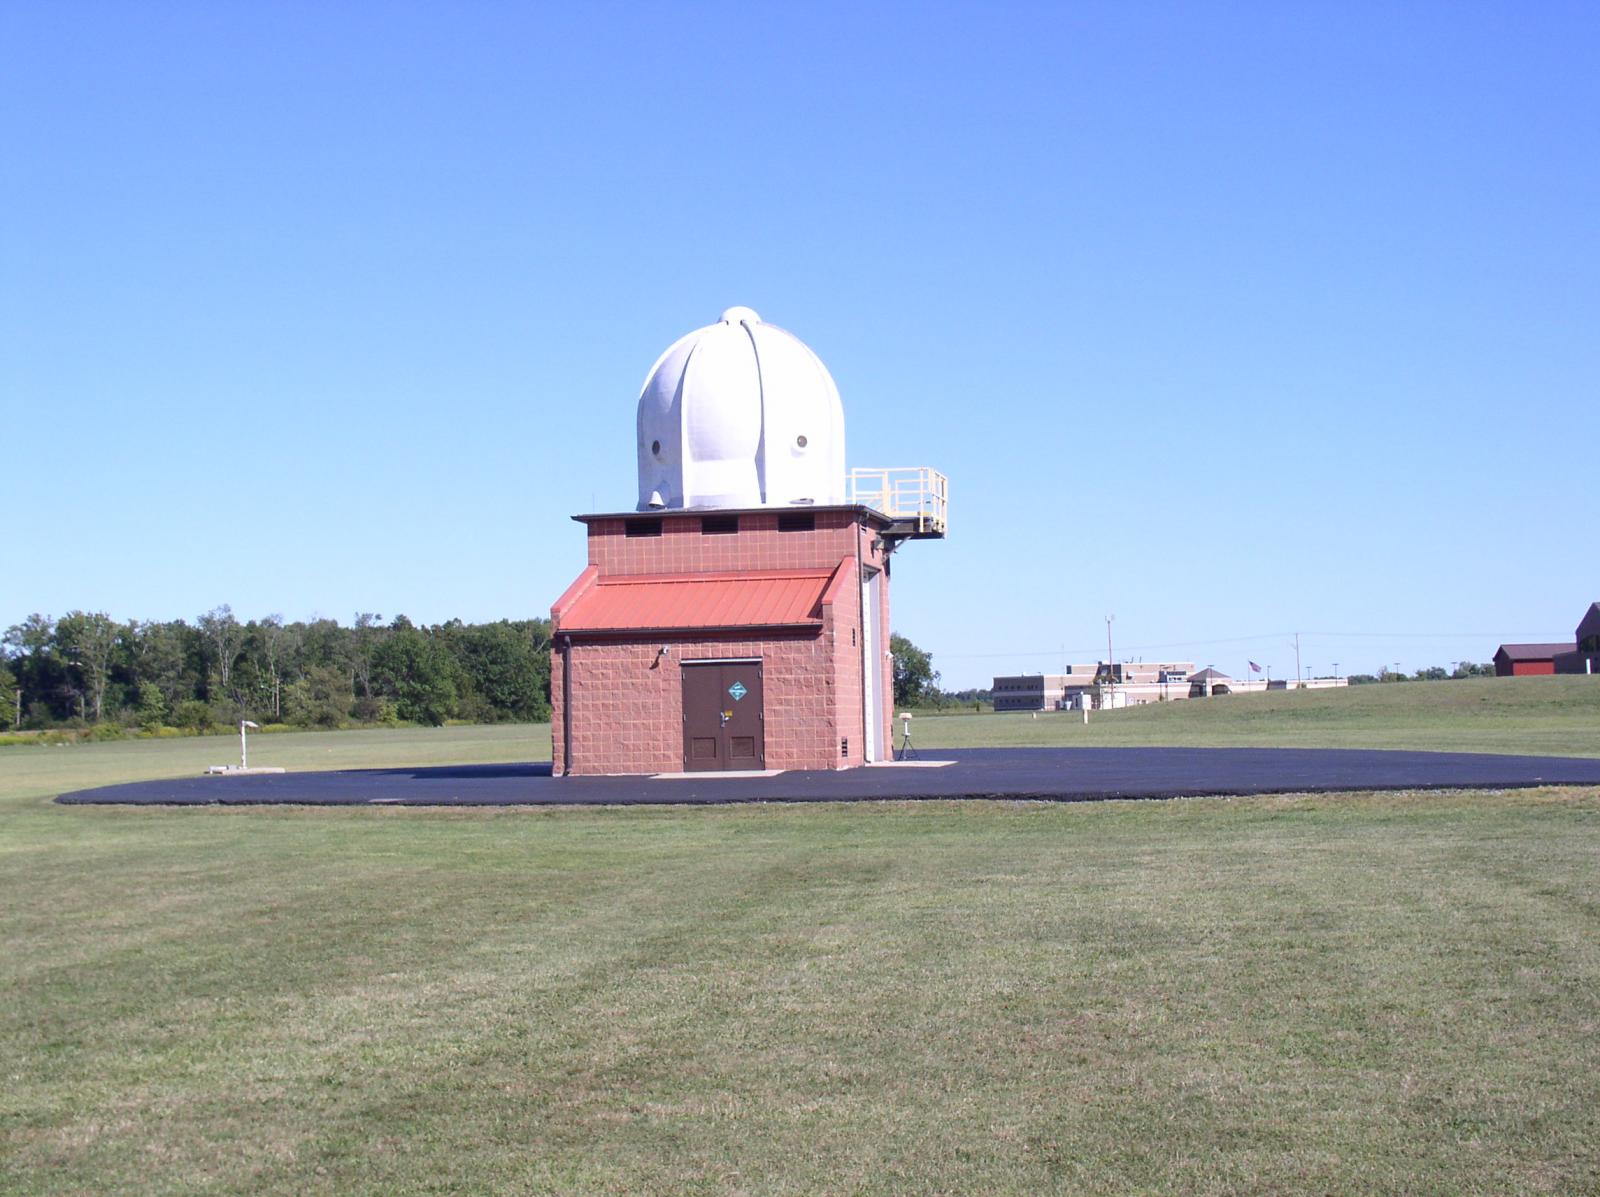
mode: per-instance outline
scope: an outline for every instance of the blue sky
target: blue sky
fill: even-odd
[[[1599,590],[1595,436],[1600,367],[1600,6],[1586,5],[724,5],[114,4],[14,2],[0,12],[0,448],[1,623],[83,607],[125,618],[190,618],[225,601],[242,617],[405,613],[417,621],[543,616],[585,559],[575,512],[632,506],[634,405],[646,370],[671,340],[740,303],[798,334],[827,362],[843,394],[852,464],[933,464],[952,478],[951,536],[897,557],[893,618],[957,687],[1103,654],[1105,614],[1114,613],[1117,656],[1182,657],[1237,673],[1250,658],[1292,674],[1294,630],[1318,673],[1487,659],[1501,640],[1565,638]]]

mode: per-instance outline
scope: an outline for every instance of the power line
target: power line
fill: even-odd
[[[1493,641],[1496,645],[1526,639],[1532,640],[1548,633],[1501,632],[1417,632],[1302,632],[1300,636],[1343,639],[1398,639],[1431,640],[1472,639]],[[1293,631],[1201,640],[1138,644],[1124,647],[1127,652],[1147,652],[1167,649],[1196,648],[1257,642],[1285,638],[1294,639]],[[1098,654],[1098,646],[1058,646],[1052,649],[981,653],[937,653],[941,660],[962,660],[1052,657]]]

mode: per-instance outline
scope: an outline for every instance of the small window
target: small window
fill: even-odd
[[[739,522],[736,514],[726,516],[706,516],[701,518],[701,531],[703,535],[721,535],[736,534],[739,529]]]
[[[633,519],[625,521],[625,536],[629,538],[652,537],[659,537],[662,533],[662,522],[658,520],[647,520]]]
[[[815,530],[815,517],[813,513],[780,513],[778,517],[778,532],[811,532]]]

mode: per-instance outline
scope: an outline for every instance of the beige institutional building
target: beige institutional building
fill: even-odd
[[[1194,662],[1099,662],[1092,664],[1071,664],[1062,673],[995,676],[991,687],[996,712],[1095,709],[1143,705],[1148,703],[1272,690],[1332,688],[1348,685],[1346,678],[1309,678],[1296,683],[1284,680],[1238,680],[1209,667],[1196,672]]]

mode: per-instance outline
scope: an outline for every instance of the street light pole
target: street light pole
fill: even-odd
[[[241,720],[239,726],[241,745],[241,769],[248,769],[247,752],[246,728],[259,729],[259,724],[249,720]]]
[[[1114,707],[1114,656],[1112,646],[1112,624],[1114,620],[1114,614],[1107,614],[1106,621],[1108,650],[1107,659],[1107,676],[1108,694],[1111,698],[1111,706]]]

